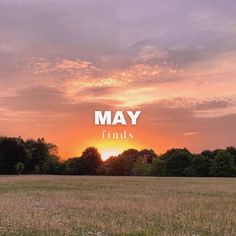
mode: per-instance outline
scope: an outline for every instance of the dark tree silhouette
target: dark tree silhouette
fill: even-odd
[[[153,160],[157,158],[157,154],[151,149],[144,149],[140,151],[139,150],[139,155],[144,158],[145,158],[147,163],[152,163]]]
[[[209,171],[211,160],[211,159],[205,156],[201,155],[194,155],[192,159],[192,163],[190,167],[186,168],[185,171],[184,170],[186,176],[199,176],[205,177],[209,176]]]
[[[166,161],[163,160],[159,158],[155,159],[154,159],[152,163],[152,175],[155,176],[165,176],[167,175],[166,166]]]
[[[82,160],[81,162],[81,158],[75,157],[74,158],[70,158],[64,162],[65,166],[65,174],[74,175],[79,175],[84,174],[83,165]]]
[[[133,149],[129,149],[115,157],[111,157],[107,160],[103,162],[100,154],[95,147],[89,147],[82,153],[81,157],[77,157],[71,158],[65,161],[60,161],[57,152],[57,148],[54,144],[48,143],[42,138],[36,140],[30,139],[25,141],[21,138],[9,137],[0,137],[0,174],[62,174],[85,175],[121,175],[160,176],[208,176],[231,177],[236,176],[236,147],[228,147],[224,150],[219,148],[213,151],[206,150],[198,154],[191,154],[186,148],[182,149],[171,149],[159,157],[153,150],[144,149],[140,151]]]
[[[91,175],[95,175],[98,168],[103,164],[100,153],[98,151],[95,147],[88,147],[82,154],[81,158],[80,156],[80,161],[83,167],[82,173],[81,174]]]
[[[191,165],[192,159],[192,154],[185,148],[183,149],[172,149],[167,151],[161,158],[161,159],[166,161],[166,174],[170,176],[185,176],[185,169],[189,167]]]
[[[222,151],[219,151],[214,159],[210,168],[210,174],[211,176],[224,177],[222,176],[229,177],[236,176],[236,169],[234,161],[232,156],[229,152],[225,150],[220,150]]]
[[[19,138],[0,137],[0,173],[3,174],[15,174],[16,172],[15,165],[19,162],[24,163],[22,164],[27,163],[30,159],[30,152],[26,149],[24,145],[24,141],[20,138]]]
[[[24,171],[25,167],[23,163],[22,162],[18,162],[15,166],[16,171],[17,175],[19,175]]]

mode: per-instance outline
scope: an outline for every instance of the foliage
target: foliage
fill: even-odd
[[[97,173],[101,173],[101,167],[103,164],[100,153],[98,151],[95,147],[89,147],[83,152],[81,157],[77,157],[68,159],[65,163],[65,172],[66,174],[83,175],[96,175]]]
[[[19,162],[20,162],[24,164],[29,162],[31,157],[31,153],[26,149],[24,141],[20,138],[2,137],[0,137],[0,173],[3,174],[15,174],[16,172],[15,165]]]
[[[211,160],[207,156],[199,155],[194,155],[192,159],[192,162],[190,167],[186,168],[184,172],[186,176],[205,177],[209,176],[209,171]]]
[[[131,170],[131,174],[137,176],[150,176],[152,173],[152,166],[151,164],[147,162],[147,160],[140,156],[136,161]]]
[[[210,168],[210,175],[213,176],[221,177],[224,176],[229,177],[236,176],[236,169],[234,161],[232,156],[229,152],[225,150],[220,150],[222,151],[218,152],[215,158],[212,163],[211,167]]]
[[[15,165],[16,173],[19,175],[24,171],[25,167],[23,163],[21,162],[19,162]]]
[[[76,157],[72,158],[71,158],[64,162],[65,166],[65,174],[76,175],[81,175],[83,172],[83,166],[80,158]]]
[[[192,154],[186,148],[182,149],[171,149],[159,156],[153,150],[145,149],[139,151],[135,149],[129,149],[117,156],[110,157],[107,161],[102,161],[100,153],[95,147],[89,147],[84,151],[80,157],[76,157],[70,158],[65,161],[61,161],[57,154],[57,148],[54,144],[48,143],[42,138],[36,139],[29,139],[25,141],[21,138],[7,137],[0,137],[0,174],[55,174],[78,175],[108,175],[129,176],[133,175],[138,176],[200,176],[204,177],[211,176],[224,176],[229,177],[236,176],[236,151],[235,147],[229,147],[225,149],[217,149],[213,151],[206,150],[198,154]]]
[[[169,176],[185,176],[185,169],[189,167],[191,165],[192,159],[192,154],[185,148],[183,149],[172,149],[167,151],[167,152],[160,158],[166,162],[166,174]]]
[[[44,139],[39,139],[35,140],[31,139],[25,141],[19,137],[20,138],[8,137],[0,137],[0,174],[12,174],[24,172],[25,173],[50,174],[55,174],[60,172],[58,170],[61,165],[61,163],[56,153],[57,149],[55,145],[50,143],[46,143]]]
[[[166,161],[165,161],[161,159],[157,158],[153,160],[152,167],[152,175],[155,176],[164,176],[168,175],[166,173]]]

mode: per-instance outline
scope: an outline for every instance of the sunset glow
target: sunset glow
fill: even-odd
[[[123,150],[115,149],[109,149],[101,150],[100,148],[101,155],[103,160],[107,160],[109,157],[114,156],[118,156],[122,151]]]
[[[140,149],[140,146],[134,143],[130,142],[126,141],[128,140],[119,141],[115,140],[115,141],[110,140],[106,141],[102,141],[98,140],[100,141],[93,141],[94,146],[98,148],[98,149],[101,153],[102,159],[105,160],[109,158],[111,156],[116,156],[129,148],[133,148]]]
[[[80,155],[87,146],[96,146],[102,154],[103,159],[129,148],[152,148],[159,154],[173,147],[186,147],[195,152],[205,149],[221,148],[236,144],[236,68],[236,24],[235,3],[227,4],[215,0],[214,5],[207,1],[153,1],[96,1],[92,4],[85,1],[58,1],[57,5],[49,1],[22,1],[20,5],[16,0],[11,1],[3,0],[0,4],[1,25],[0,42],[0,119],[1,135],[18,136],[25,138],[33,138],[42,137],[58,146],[60,156],[64,159]],[[142,114],[136,125],[96,127],[93,120],[95,110],[103,111],[108,110],[141,110]],[[132,139],[126,138],[102,139],[102,129],[121,133],[125,131],[134,135]]]

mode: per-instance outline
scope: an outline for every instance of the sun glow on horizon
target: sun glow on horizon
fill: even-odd
[[[123,150],[114,148],[110,148],[112,149],[105,149],[101,151],[101,155],[103,160],[107,160],[108,159],[112,156],[117,156],[121,153],[122,153]]]
[[[104,140],[102,141],[94,142],[94,145],[98,150],[101,154],[102,159],[105,160],[112,156],[116,156],[120,154],[124,151],[131,148],[139,149],[139,145],[129,142],[131,141],[123,140]]]

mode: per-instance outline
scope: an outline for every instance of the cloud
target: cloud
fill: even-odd
[[[19,90],[16,95],[3,98],[1,101],[1,105],[10,110],[19,111],[25,111],[46,112],[44,113],[59,111],[65,106],[69,104],[69,103],[65,98],[62,92],[61,92],[54,88],[40,87],[30,87],[26,89]]]
[[[78,96],[86,96],[97,97],[95,98],[100,97],[105,95],[108,96],[110,94],[119,93],[120,89],[120,88],[109,86],[105,87],[105,86],[101,87],[90,87],[83,89],[80,93],[79,91]]]
[[[225,147],[228,145],[235,145],[234,141],[236,137],[235,129],[234,128],[236,124],[236,113],[232,114],[228,113],[220,116],[205,116],[207,117],[196,116],[193,110],[188,107],[183,107],[167,106],[166,103],[158,102],[146,104],[141,107],[142,115],[140,118],[141,126],[145,127],[145,133],[142,135],[149,135],[148,139],[151,146],[157,146],[161,150],[165,150],[171,147],[186,147],[195,152],[204,149],[212,149],[221,147]]]
[[[235,104],[232,99],[228,98],[215,98],[204,100],[197,99],[193,98],[181,97],[176,97],[178,98],[166,99],[157,101],[157,103],[158,103],[167,107],[173,108],[183,108],[188,109],[194,111],[210,110],[219,109],[224,109],[230,107],[235,106]]]
[[[205,117],[215,117],[228,115],[233,113],[236,114],[236,108],[234,100],[231,98],[218,98],[203,100],[193,98],[181,97],[176,97],[178,98],[166,99],[158,100],[158,101],[151,103],[152,108],[152,110],[155,106],[157,110],[159,109],[163,111],[167,114],[176,112],[176,115],[173,114],[173,117],[177,117],[179,113],[179,111],[192,116]],[[140,106],[144,109],[148,109],[145,104]]]
[[[195,103],[194,108],[196,110],[202,111],[207,110],[224,109],[230,107],[235,106],[235,103],[230,99],[224,98],[226,99],[215,99],[204,101],[202,101]]]
[[[197,1],[182,0],[176,1],[152,0],[145,2],[140,0],[78,1],[58,0],[56,4],[47,0],[14,0],[10,1],[2,0],[0,4],[0,106],[2,126],[14,133],[13,121],[25,122],[24,129],[31,134],[29,119],[36,126],[45,131],[58,122],[55,132],[73,124],[79,129],[85,129],[91,118],[94,109],[128,109],[140,107],[143,111],[141,119],[145,130],[142,135],[152,134],[153,145],[164,137],[176,144],[181,141],[193,146],[203,147],[205,143],[211,146],[219,144],[232,143],[235,138],[235,100],[236,28],[235,1],[231,0],[224,2],[220,0],[210,1],[201,0]],[[19,126],[19,133],[23,129]],[[70,131],[74,133],[74,126]],[[43,121],[40,125],[37,121]],[[190,139],[194,141],[191,145]]]
[[[56,120],[56,116],[60,116],[66,118],[64,116],[78,118],[76,117],[78,114],[78,117],[83,116],[87,113],[91,114],[94,110],[99,109],[104,110],[113,108],[116,101],[110,105],[108,101],[106,102],[85,102],[81,101],[76,103],[65,95],[63,92],[56,88],[44,87],[29,87],[25,89],[19,90],[16,95],[2,98],[0,104],[0,109],[3,109],[9,113],[12,112],[21,112],[30,113],[33,117],[33,115],[46,116],[53,116]]]
[[[198,135],[201,133],[199,132],[187,132],[182,134],[185,136],[189,136]]]
[[[74,60],[64,59],[58,59],[55,61],[51,61],[45,58],[40,58],[34,57],[26,61],[28,69],[34,74],[51,74],[56,73],[54,74],[71,75],[88,76],[94,71],[98,71],[98,68],[88,61],[84,61],[79,59]]]

